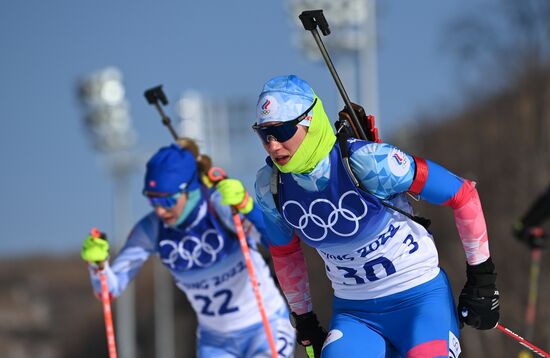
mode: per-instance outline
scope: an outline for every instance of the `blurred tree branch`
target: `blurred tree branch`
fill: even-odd
[[[518,103],[520,115],[513,120],[518,124],[517,133],[513,127],[508,129],[516,136],[509,138],[515,142],[532,144],[524,154],[534,156],[538,165],[538,174],[520,178],[520,187],[527,186],[544,187],[550,176],[550,169],[547,164],[550,157],[548,138],[550,132],[549,103],[550,90],[548,68],[550,68],[550,1],[544,0],[487,0],[468,13],[459,14],[450,24],[444,35],[443,45],[454,55],[458,63],[458,78],[465,87],[465,94],[470,101],[478,104],[489,98],[507,91],[519,90],[519,96],[523,99]],[[523,167],[521,172],[526,173],[530,168]]]

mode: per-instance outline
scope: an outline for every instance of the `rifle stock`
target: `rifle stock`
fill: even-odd
[[[335,124],[337,131],[340,132],[342,123],[345,122],[349,123],[351,131],[353,132],[353,136],[359,139],[365,139],[370,141],[379,143],[381,140],[378,134],[378,130],[375,126],[375,118],[371,115],[367,115],[363,107],[355,103],[351,102],[352,107],[359,121],[358,125],[359,124],[365,134],[364,138],[360,135],[361,131],[358,130],[348,110],[347,106],[339,112],[339,120],[340,124]]]

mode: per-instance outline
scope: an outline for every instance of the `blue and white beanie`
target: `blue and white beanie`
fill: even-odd
[[[312,104],[315,98],[315,94],[309,84],[295,75],[289,75],[287,76],[278,76],[273,78],[266,82],[259,97],[257,104],[257,123],[260,124],[271,122],[289,121],[294,119],[303,114]],[[309,116],[300,123],[300,125],[309,126],[311,117]]]

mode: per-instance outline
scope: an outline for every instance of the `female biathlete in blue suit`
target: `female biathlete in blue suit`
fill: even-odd
[[[261,212],[251,200],[245,201],[248,196],[241,182],[234,179],[223,180],[214,188],[210,187],[204,177],[210,162],[208,157],[198,155],[198,148],[192,140],[182,139],[176,144],[161,148],[147,163],[144,191],[154,210],[143,218],[135,225],[122,249],[111,265],[108,261],[108,242],[91,237],[85,240],[82,250],[82,258],[90,263],[89,267],[92,283],[96,293],[101,292],[97,263],[104,263],[110,294],[115,297],[120,295],[150,256],[157,255],[171,273],[177,286],[185,293],[198,317],[197,342],[197,356],[201,358],[214,357],[272,357],[241,249],[237,239],[229,205],[235,205],[248,221],[246,230],[254,266],[265,308],[277,346],[279,357],[292,357],[294,350],[294,332],[288,318],[288,312],[284,300],[275,285],[268,267],[258,252],[254,238],[265,231]]]
[[[456,357],[460,354],[459,321],[480,329],[495,328],[499,318],[499,294],[495,286],[496,275],[489,251],[486,226],[479,198],[473,182],[454,175],[436,163],[406,153],[391,145],[349,138],[345,143],[351,169],[347,168],[321,101],[306,82],[295,76],[277,76],[266,83],[259,97],[257,108],[257,123],[253,126],[269,156],[266,164],[257,174],[256,195],[265,217],[276,273],[294,317],[298,340],[312,357]],[[446,274],[438,267],[438,254],[432,236],[413,214],[406,197],[407,191],[429,202],[451,207],[467,259],[467,281],[460,295],[457,313]],[[324,261],[326,272],[334,290],[333,313],[328,334],[320,326],[312,309],[306,265],[299,240],[316,249]],[[360,182],[355,186],[352,175]]]

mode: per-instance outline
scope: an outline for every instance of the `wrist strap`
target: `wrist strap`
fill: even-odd
[[[240,210],[245,208],[248,203],[248,202],[250,198],[248,192],[245,192],[245,196],[243,200],[240,204],[236,205],[235,206],[236,209]]]

